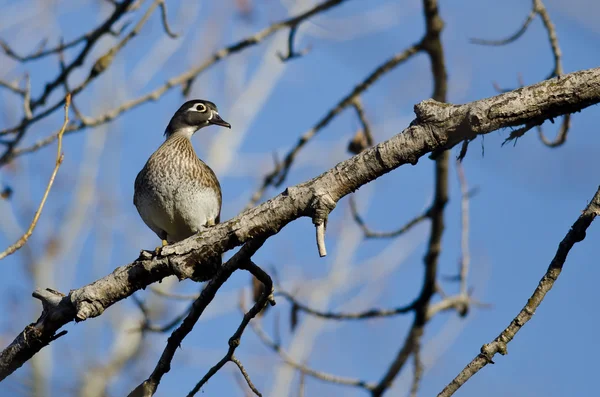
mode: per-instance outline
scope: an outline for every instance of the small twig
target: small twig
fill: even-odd
[[[295,58],[301,57],[305,55],[310,51],[310,47],[306,47],[305,49],[299,51],[295,51],[294,48],[295,37],[299,24],[295,24],[290,27],[288,38],[288,49],[287,54],[283,54],[279,52],[277,54],[281,61],[285,62]]]
[[[122,114],[150,101],[155,101],[172,89],[179,86],[183,86],[185,96],[189,92],[196,77],[212,66],[231,55],[258,44],[277,32],[341,4],[347,0],[329,0],[321,2],[308,10],[290,18],[277,22],[250,36],[246,37],[235,43],[218,50],[201,63],[178,75],[170,78],[162,85],[152,91],[137,98],[130,100],[103,114],[94,118],[83,121],[77,125],[69,125],[65,133],[78,131],[110,122]],[[116,8],[111,16],[99,27],[92,33],[84,48],[80,53],[55,80],[46,85],[44,92],[38,100],[33,102],[33,108],[37,107],[38,103],[43,104],[51,93],[71,72],[74,68],[81,64],[93,45],[120,17],[125,12],[131,12],[142,3],[138,1],[132,4],[132,0],[115,3]],[[0,166],[17,156],[33,152],[52,143],[58,135],[54,133],[38,141],[27,147],[16,149],[17,142],[12,142],[0,159]],[[0,131],[0,136],[16,132],[48,116],[61,106],[60,102],[40,113],[27,123],[21,122],[17,125]],[[83,89],[92,81],[88,78],[79,86],[73,89],[73,96]],[[101,70],[103,64],[113,59],[109,56],[98,60],[97,65]]]
[[[370,391],[374,389],[375,385],[359,379],[342,377],[315,370],[297,362],[291,358],[287,352],[277,343],[274,342],[266,333],[259,324],[257,321],[249,323],[252,329],[265,345],[270,348],[280,356],[284,363],[296,369],[304,374],[327,382],[356,387]],[[246,307],[242,306],[242,311],[244,311]]]
[[[327,255],[325,243],[325,231],[329,214],[336,206],[336,202],[332,198],[329,192],[325,190],[321,191],[315,192],[313,201],[311,202],[312,220],[316,230],[316,239],[318,250],[320,257],[323,257]]]
[[[55,54],[75,46],[89,39],[91,35],[90,33],[86,33],[86,34],[75,39],[65,44],[61,42],[58,46],[47,50],[45,50],[45,42],[42,42],[38,50],[31,54],[26,56],[21,56],[16,53],[5,41],[0,40],[0,46],[8,57],[12,58],[18,61],[23,63],[45,57],[49,55]]]
[[[55,162],[55,166],[39,206],[29,227],[25,234],[14,244],[10,246],[4,251],[0,253],[0,260],[12,254],[22,247],[25,244],[32,234],[36,226],[56,176],[59,168],[62,163],[64,156],[62,153],[62,137],[69,120],[68,113],[71,97],[68,93],[65,98],[65,108],[64,121],[61,130],[59,131],[58,138],[57,154]]]
[[[535,8],[530,12],[525,21],[521,26],[515,33],[508,37],[504,39],[496,40],[490,40],[474,38],[470,39],[470,42],[473,44],[485,45],[490,46],[501,46],[512,43],[521,37],[526,31],[536,14]]]
[[[162,378],[170,369],[170,364],[174,356],[177,349],[185,337],[189,334],[200,317],[206,308],[214,298],[218,290],[237,269],[244,268],[251,257],[264,243],[264,239],[256,239],[248,242],[228,261],[220,268],[217,273],[206,286],[202,291],[197,300],[195,300],[187,316],[179,327],[173,332],[169,338],[166,346],[158,362],[149,378],[136,387],[129,395],[129,397],[146,396],[152,396],[155,392]]]
[[[322,13],[345,2],[347,0],[327,0],[315,5],[311,8],[297,15],[282,21],[275,23],[251,36],[244,39],[232,45],[226,47],[218,51],[214,54],[208,60],[198,67],[176,78],[178,82],[175,84],[181,84],[183,88],[182,91],[184,96],[188,96],[199,72],[205,69],[229,55],[237,52],[247,47],[255,45],[259,43],[276,32],[286,28],[291,28],[310,18],[315,15]],[[183,80],[179,77],[185,77]]]
[[[430,210],[425,211],[414,218],[397,230],[389,232],[384,232],[374,231],[369,228],[359,213],[353,195],[350,195],[349,200],[350,208],[355,221],[362,230],[365,238],[392,238],[397,237],[405,233],[424,220],[429,218]]]
[[[554,59],[554,66],[547,79],[563,75],[562,58],[562,53],[559,45],[555,27],[551,20],[548,12],[542,0],[532,0],[532,8],[525,22],[519,30],[514,34],[506,39],[500,40],[490,40],[472,39],[471,42],[477,44],[500,46],[511,43],[521,37],[527,29],[535,16],[538,14],[546,30]],[[544,135],[541,126],[538,126],[539,137],[543,144],[552,148],[560,146],[565,143],[570,127],[570,114],[564,116],[559,132],[553,141],[548,140]],[[494,82],[495,89],[500,92],[506,92],[511,90],[502,89]],[[521,135],[530,129],[517,130]],[[524,82],[520,81],[520,86],[524,86]]]
[[[419,339],[415,344],[413,355],[413,364],[414,362],[413,377],[410,392],[410,397],[417,397],[419,388],[423,373],[424,368],[421,359],[421,344]]]
[[[511,131],[510,135],[506,138],[502,144],[503,147],[506,144],[511,141],[515,142],[512,144],[516,144],[517,140],[521,137],[527,132],[533,128],[539,125],[539,123],[529,123],[519,128]]]
[[[169,26],[168,21],[166,4],[164,0],[161,0],[159,4],[160,7],[162,24],[166,34],[170,37],[174,39],[179,37],[180,35],[176,33],[173,32]]]
[[[367,144],[370,148],[374,143],[374,141],[369,124],[366,118],[365,111],[359,96],[357,96],[354,100],[352,104],[356,112],[360,122],[367,141]]]
[[[240,344],[241,337],[245,329],[252,319],[258,315],[269,302],[272,306],[276,304],[273,298],[273,286],[271,278],[258,266],[248,260],[248,262],[241,265],[240,268],[247,270],[255,277],[261,281],[265,287],[261,297],[248,312],[244,314],[243,319],[241,323],[236,331],[229,340],[229,347],[228,351],[222,359],[214,366],[206,374],[196,385],[188,395],[188,397],[194,396],[207,381],[215,374],[229,361],[233,361],[235,351]],[[261,396],[250,380],[248,375],[243,368],[240,363],[236,362],[247,382],[256,395]]]
[[[551,141],[547,139],[543,132],[542,126],[538,126],[538,133],[539,137],[543,144],[549,147],[554,148],[558,147],[565,143],[570,129],[571,120],[571,116],[572,115],[568,114],[562,117],[563,121],[560,127],[555,139]]]
[[[327,253],[325,242],[325,226],[324,222],[321,222],[316,225],[316,238],[319,255],[320,257],[324,257],[328,254]]]
[[[306,377],[304,372],[300,371],[299,372],[299,376],[298,393],[298,397],[304,397],[305,395],[305,381]]]
[[[507,354],[507,346],[513,339],[519,331],[533,316],[535,312],[560,275],[568,254],[575,244],[585,239],[587,230],[593,221],[600,213],[600,187],[588,205],[572,226],[560,243],[554,257],[530,298],[520,312],[500,334],[497,338],[482,347],[480,352],[438,395],[438,397],[450,397],[467,381],[480,370],[487,365],[493,362],[493,357],[498,353],[503,355]]]
[[[392,309],[377,309],[375,308],[360,312],[352,313],[324,312],[309,307],[299,302],[289,293],[282,291],[278,291],[275,295],[283,297],[291,303],[296,309],[317,317],[328,319],[343,320],[357,320],[384,317],[389,317],[408,313],[413,311],[415,304],[414,302],[408,305]]]
[[[19,88],[17,84],[12,82],[8,82],[0,79],[0,87],[4,87],[17,94],[23,96],[26,94],[25,90]]]
[[[189,314],[193,307],[193,302],[186,310],[181,313],[164,325],[160,326],[158,325],[154,325],[147,321],[140,327],[131,331],[143,332],[164,333],[169,331],[182,322]]]
[[[236,364],[239,369],[249,388],[258,396],[262,396],[262,395],[258,390],[251,380],[247,372],[242,364],[239,360],[235,355],[231,355],[233,356],[229,360]]]
[[[559,76],[563,74],[562,63],[561,61],[562,55],[558,41],[555,27],[551,20],[548,12],[545,6],[541,0],[533,0],[533,4],[535,12],[539,15],[548,34],[548,38],[551,46],[554,59],[554,69],[550,74],[548,78]]]
[[[155,0],[146,11],[145,13],[136,24],[133,29],[118,42],[115,46],[111,48],[95,62],[86,80],[73,90],[73,91],[77,93],[83,90],[83,88],[99,75],[105,71],[112,63],[117,53],[132,39],[139,33],[157,7],[165,2],[162,0]]]
[[[355,154],[359,153],[368,147],[372,146],[374,142],[369,124],[366,119],[365,112],[359,97],[356,97],[352,105],[356,112],[360,122],[362,128],[357,131],[357,132],[349,144],[348,147],[349,152]]]
[[[23,106],[25,117],[28,121],[29,120],[33,118],[33,116],[31,108],[31,83],[29,74],[26,74],[25,79],[26,83],[25,84],[25,92],[23,100]],[[61,129],[63,134],[66,127],[64,124]],[[68,92],[67,95],[69,95]]]
[[[353,88],[352,91],[343,98],[318,121],[316,125],[302,135],[295,146],[287,153],[282,164],[265,176],[261,185],[253,195],[247,208],[249,208],[257,203],[262,197],[266,190],[270,186],[280,186],[285,180],[295,158],[305,145],[335,118],[340,113],[347,107],[353,104],[354,100],[370,87],[383,76],[418,53],[422,47],[422,43],[418,43],[413,45],[401,52],[393,56],[377,67],[360,83]]]

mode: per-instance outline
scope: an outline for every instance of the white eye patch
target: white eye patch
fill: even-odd
[[[187,112],[199,112],[203,113],[207,111],[207,107],[204,104],[200,103],[196,105],[187,109]]]

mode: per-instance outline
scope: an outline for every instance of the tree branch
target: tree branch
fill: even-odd
[[[260,312],[266,306],[268,302],[272,305],[276,304],[273,297],[273,284],[271,278],[259,267],[250,261],[240,267],[248,271],[264,284],[263,292],[261,296],[247,313],[244,313],[243,320],[236,331],[229,340],[229,347],[228,351],[222,359],[214,366],[207,373],[196,385],[188,395],[188,397],[194,396],[207,381],[229,361],[233,362],[237,365],[249,386],[257,396],[261,396],[261,394],[251,382],[249,376],[239,361],[234,356],[234,352],[240,344],[240,340],[243,332],[252,319],[257,316]]]
[[[445,226],[444,217],[444,212],[448,199],[448,183],[449,151],[443,150],[435,150],[434,198],[428,214],[431,221],[431,227],[427,251],[424,258],[424,268],[423,284],[419,295],[415,303],[415,316],[409,332],[403,344],[376,387],[372,392],[372,397],[379,397],[388,389],[411,355],[418,354],[425,326],[429,320],[430,304],[432,298],[436,291],[438,264],[442,246],[441,242]],[[441,103],[447,101],[447,76],[444,53],[441,38],[443,22],[439,14],[438,0],[423,0],[426,31],[422,43],[422,47],[430,59],[431,69],[434,84],[433,99]]]
[[[481,347],[481,352],[441,391],[437,397],[450,397],[467,381],[481,369],[489,364],[493,364],[493,357],[498,353],[503,355],[507,354],[507,346],[526,323],[531,319],[547,293],[551,290],[561,271],[569,253],[575,244],[584,240],[586,236],[586,231],[593,221],[600,213],[600,186],[589,204],[571,227],[564,238],[560,243],[556,253],[546,272],[523,308],[507,327],[491,342]]]
[[[280,30],[296,25],[309,18],[341,4],[348,0],[328,0],[316,5],[310,9],[291,18],[273,24],[262,30],[231,45],[225,47],[217,51],[200,64],[168,80],[161,86],[146,94],[123,103],[114,109],[96,117],[83,120],[78,124],[69,125],[66,130],[66,134],[91,127],[95,127],[113,120],[122,114],[147,102],[156,101],[168,91],[178,86],[184,85],[184,95],[188,94],[195,79],[199,74],[231,55],[260,43]],[[59,102],[27,121],[23,121],[16,126],[0,131],[0,136],[12,133],[19,132],[0,159],[0,167],[17,156],[35,151],[53,142],[57,137],[56,133],[46,137],[25,148],[16,148],[22,137],[25,128],[54,112],[63,103]],[[89,42],[86,42],[86,46],[78,58],[71,64],[52,82],[52,86],[62,84],[72,66],[83,62]],[[74,95],[82,90],[84,86],[83,84],[73,90]],[[34,105],[46,98],[45,90],[43,95]],[[107,22],[97,29],[98,32],[107,23],[112,20],[112,15]],[[114,10],[113,16],[125,1]],[[92,80],[88,78],[84,84],[88,84]],[[109,56],[106,60],[111,60]],[[81,58],[80,63],[76,63]]]
[[[171,362],[177,349],[181,344],[183,340],[191,331],[203,312],[213,299],[218,290],[237,269],[247,266],[246,264],[252,256],[264,243],[264,239],[259,239],[250,241],[246,244],[225,264],[221,267],[213,278],[202,291],[199,297],[193,304],[189,313],[180,326],[171,335],[161,357],[149,378],[143,382],[130,393],[128,397],[149,397],[153,396],[164,374],[170,371]],[[239,333],[238,338],[244,330],[240,325]]]
[[[405,130],[386,141],[366,150],[307,182],[288,188],[278,196],[231,219],[176,244],[163,247],[158,254],[143,252],[134,262],[117,268],[110,274],[84,287],[73,290],[64,298],[47,291],[38,290],[34,295],[46,305],[39,319],[25,328],[5,350],[0,353],[0,381],[13,372],[51,341],[57,331],[71,321],[82,321],[100,315],[107,308],[137,291],[172,274],[180,279],[209,280],[219,270],[207,265],[213,257],[256,238],[267,238],[277,233],[287,224],[301,217],[313,217],[313,202],[324,191],[334,202],[383,175],[405,164],[416,164],[421,157],[431,152],[449,149],[465,140],[503,128],[507,128],[579,111],[600,101],[600,67],[568,74],[497,96],[461,105],[452,105],[427,99],[415,106],[416,119]]]

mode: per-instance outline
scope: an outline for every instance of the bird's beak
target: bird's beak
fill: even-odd
[[[212,117],[209,121],[210,125],[211,124],[217,125],[229,128],[231,128],[231,125],[220,117],[218,113],[214,112],[216,113],[213,113]]]

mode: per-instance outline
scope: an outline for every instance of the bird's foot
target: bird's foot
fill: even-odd
[[[162,240],[161,242],[161,246],[156,247],[154,251],[155,255],[159,255],[162,248],[169,244],[168,243],[166,240]]]

